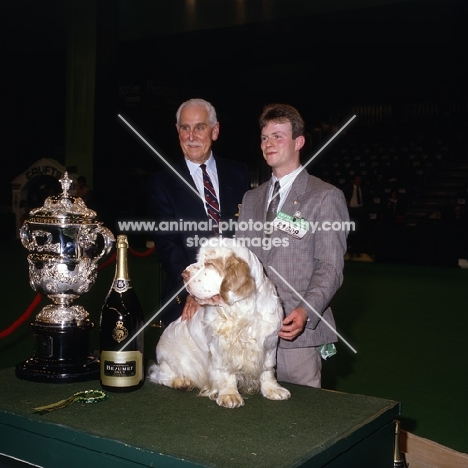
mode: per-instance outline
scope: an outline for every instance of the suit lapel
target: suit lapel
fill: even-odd
[[[233,179],[232,168],[225,160],[219,159],[215,156],[213,156],[216,162],[216,166],[217,170],[219,187],[219,199],[221,210],[221,219],[226,220],[234,218],[239,213],[239,188],[235,186],[235,179]]]
[[[267,221],[266,220],[266,209],[268,201],[268,197],[269,187],[270,182],[263,185],[260,189],[257,201],[255,204],[253,212],[254,212],[254,219],[259,219],[263,222]]]
[[[281,211],[282,211],[293,216],[296,212],[301,210],[301,206],[304,194],[306,190],[308,179],[308,173],[304,168],[296,177],[292,184],[291,189],[289,193],[287,198],[282,206]]]
[[[174,165],[174,169],[185,181],[186,182],[197,191],[195,184],[187,166],[185,163],[180,164]],[[176,175],[179,184],[177,185],[183,185],[189,190],[185,183],[181,179],[181,178]]]
[[[196,197],[197,189],[186,165],[183,161],[172,164],[171,168],[168,168],[160,172],[165,175],[161,182],[161,183],[170,188],[168,189],[180,196],[186,197],[188,193],[191,193],[193,197]],[[191,186],[196,193],[192,193]]]
[[[181,205],[186,213],[186,218],[191,218],[191,217],[202,220],[207,217],[204,205],[204,202],[198,194],[198,191],[188,168],[184,161],[183,162],[173,166],[177,172],[185,181],[185,182],[178,176],[174,174],[175,182],[171,190],[178,192],[178,198],[185,201]],[[187,186],[188,185],[193,188],[193,191]]]
[[[216,162],[216,166],[218,178],[219,192],[219,200],[221,208],[221,219],[231,216],[226,212],[226,208],[230,199],[232,195],[231,178],[229,172],[225,166],[222,160],[220,160],[214,156],[213,156]]]

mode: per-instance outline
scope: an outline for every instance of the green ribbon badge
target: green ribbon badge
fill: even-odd
[[[86,403],[86,404],[99,402],[104,400],[108,398],[108,396],[105,392],[98,390],[87,390],[74,393],[71,397],[61,400],[55,403],[40,407],[34,408],[34,412],[37,413],[44,414],[55,410],[64,408],[76,402]]]

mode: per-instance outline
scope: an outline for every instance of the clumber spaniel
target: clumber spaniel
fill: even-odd
[[[291,396],[289,391],[278,384],[275,377],[277,334],[281,324],[283,313],[274,285],[265,275],[261,264],[257,257],[246,248],[238,245],[232,239],[210,239],[208,244],[200,248],[196,264],[188,266],[183,275],[187,290],[202,306],[190,320],[173,322],[164,330],[156,349],[157,364],[150,366],[148,377],[150,381],[183,390],[200,389],[200,395],[215,399],[218,405],[229,408],[234,408],[244,405],[244,400],[238,391],[249,394],[260,391],[264,397],[274,400],[285,400]]]

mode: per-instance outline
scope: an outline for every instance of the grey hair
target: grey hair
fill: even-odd
[[[186,101],[181,104],[178,109],[176,113],[176,122],[178,126],[180,123],[180,115],[183,108],[190,106],[204,106],[208,112],[209,116],[209,121],[212,127],[216,126],[217,118],[216,111],[213,105],[209,102],[203,99],[198,98],[194,98]]]

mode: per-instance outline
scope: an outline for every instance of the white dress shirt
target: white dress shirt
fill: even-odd
[[[283,204],[289,194],[292,185],[295,179],[300,172],[304,168],[301,164],[297,169],[279,179],[272,174],[270,184],[268,196],[267,206],[269,205],[273,192],[275,183],[279,180],[280,184],[280,189],[279,194],[280,198],[280,202],[278,206],[278,211],[280,211]]]

